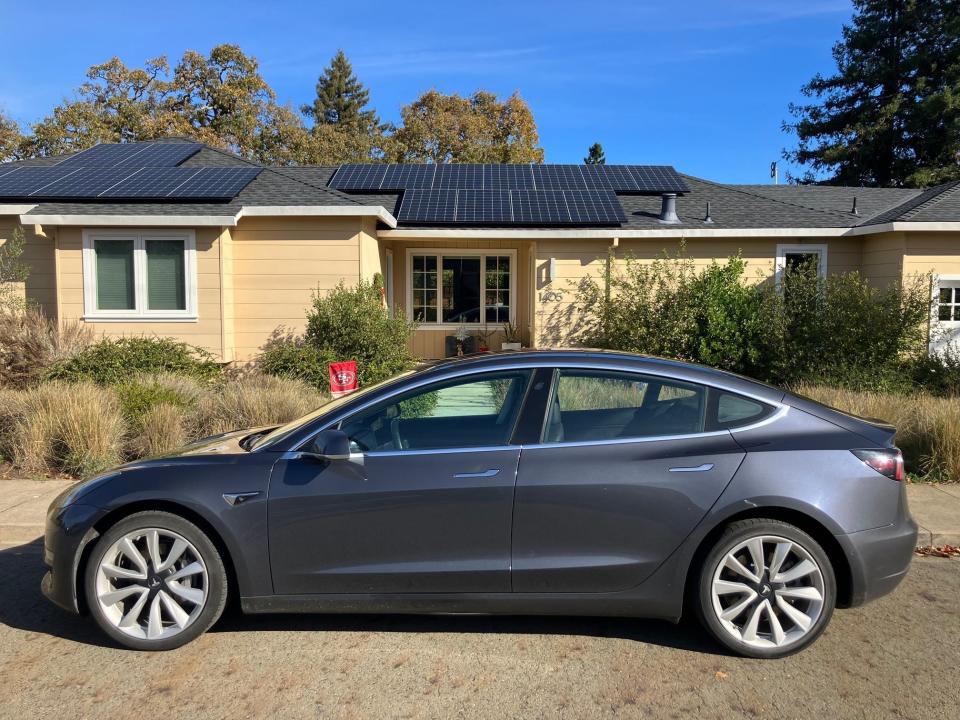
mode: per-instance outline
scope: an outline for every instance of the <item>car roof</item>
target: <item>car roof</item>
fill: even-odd
[[[621,351],[579,348],[575,349],[552,349],[509,351],[480,353],[432,361],[422,364],[421,369],[423,373],[442,375],[454,375],[466,370],[493,369],[504,367],[529,366],[533,367],[550,366],[582,367],[602,369],[620,369],[668,376],[676,379],[702,383],[752,395],[775,402],[781,401],[785,394],[783,389],[743,376],[702,365],[676,360]]]

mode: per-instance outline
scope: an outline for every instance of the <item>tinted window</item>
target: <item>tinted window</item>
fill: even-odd
[[[702,386],[636,374],[599,371],[561,370],[558,374],[555,394],[549,410],[544,437],[544,442],[582,442],[698,433],[704,430],[705,401],[706,391]]]
[[[340,427],[350,438],[355,450],[361,452],[501,446],[509,444],[530,374],[528,370],[477,375],[433,384],[390,399],[358,413],[341,422]]]
[[[761,420],[771,414],[774,408],[759,401],[734,394],[718,391],[715,423],[718,428],[733,428],[743,426]]]

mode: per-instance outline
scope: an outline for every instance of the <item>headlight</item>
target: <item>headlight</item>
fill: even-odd
[[[108,481],[120,475],[120,471],[112,471],[79,483],[69,491],[61,503],[61,507],[65,507],[72,504],[91,491]]]

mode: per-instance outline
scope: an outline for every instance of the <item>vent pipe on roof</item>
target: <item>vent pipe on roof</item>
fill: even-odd
[[[658,219],[660,223],[667,224],[678,224],[680,221],[676,212],[676,203],[677,193],[663,193],[662,198],[661,212]]]
[[[859,216],[859,214],[857,206],[857,197],[855,196],[854,195],[853,200],[851,212],[854,215]]]
[[[704,219],[704,224],[711,224],[714,222],[712,218],[711,209],[711,202],[707,200],[706,207],[706,215]]]

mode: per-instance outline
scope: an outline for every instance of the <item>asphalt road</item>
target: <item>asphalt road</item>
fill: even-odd
[[[917,559],[907,580],[893,595],[860,609],[838,612],[826,634],[809,650],[781,661],[752,661],[727,656],[694,625],[618,619],[360,616],[228,616],[199,641],[173,652],[148,654],[117,649],[105,644],[91,623],[55,609],[41,597],[38,587],[42,572],[38,545],[0,549],[0,717],[5,718],[231,718],[584,718],[588,717],[719,718],[914,718],[926,720],[960,717],[957,669],[960,665],[960,560]]]

